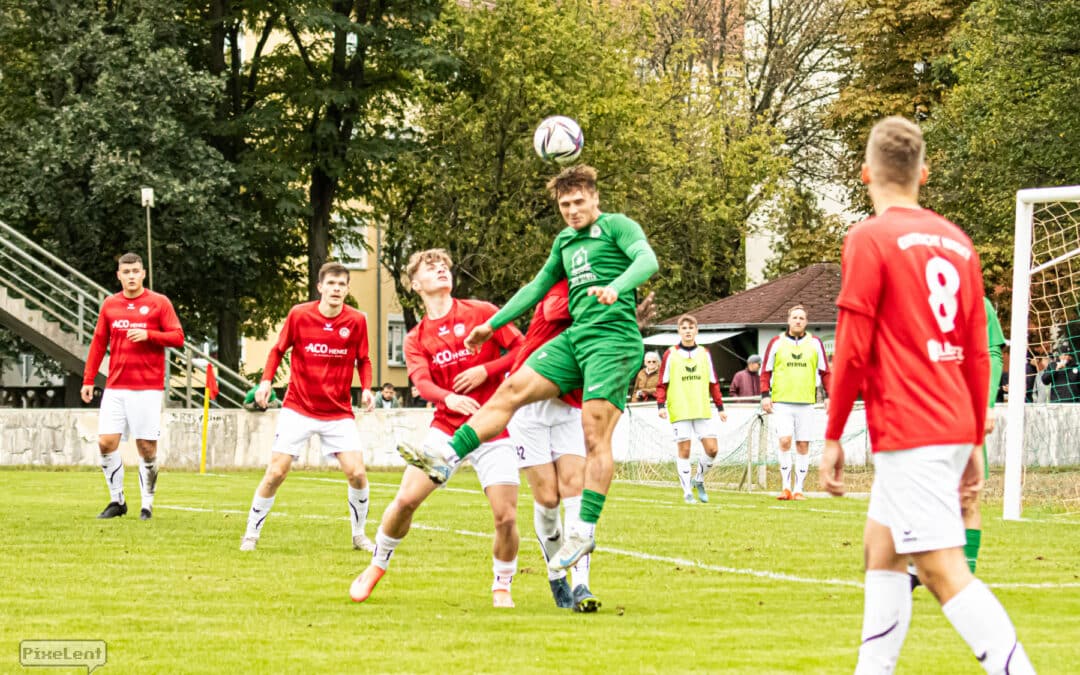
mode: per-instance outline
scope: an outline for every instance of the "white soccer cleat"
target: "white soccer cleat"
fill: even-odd
[[[438,449],[423,445],[418,447],[408,443],[400,443],[397,447],[399,454],[406,463],[421,470],[435,483],[439,485],[446,484],[453,472],[455,463],[450,459],[438,453]]]
[[[258,539],[251,537],[244,537],[241,542],[240,547],[240,551],[247,552],[256,550]]]
[[[354,550],[362,550],[373,554],[375,550],[375,544],[365,535],[354,535],[352,538],[352,542]]]
[[[592,552],[595,548],[595,538],[587,534],[582,534],[571,529],[564,537],[563,545],[548,563],[548,569],[554,572],[567,569],[574,565],[580,558]]]
[[[503,589],[500,589],[493,591],[493,607],[498,608],[514,608],[515,606],[510,591]]]

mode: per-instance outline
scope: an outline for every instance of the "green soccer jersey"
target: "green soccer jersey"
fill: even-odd
[[[988,342],[991,364],[991,377],[988,406],[994,408],[1003,369],[1003,361],[1002,346],[1006,343],[999,320],[992,304],[989,299],[984,297],[984,304],[986,312],[988,332]]]
[[[639,224],[622,214],[602,213],[593,223],[579,230],[567,227],[557,235],[547,261],[534,280],[520,290],[489,322],[495,330],[517,317],[538,301],[556,281],[566,277],[569,285],[569,309],[573,322],[571,329],[574,333],[585,337],[594,334],[640,341],[640,334],[637,326],[634,289],[649,278],[658,268],[656,258]],[[603,305],[587,294],[590,288],[612,286],[618,293],[618,299],[613,305]]]

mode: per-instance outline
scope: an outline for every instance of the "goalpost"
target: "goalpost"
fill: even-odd
[[[1021,515],[1021,488],[1025,458],[1025,431],[1025,399],[1029,345],[1036,355],[1045,351],[1052,360],[1063,352],[1072,353],[1074,360],[1080,347],[1080,186],[1019,190],[1016,199],[1014,260],[1011,316],[1009,378],[1010,392],[1007,410],[1005,438],[1004,519],[1019,520]],[[1051,444],[1070,443],[1072,434],[1052,433],[1039,441]],[[1059,448],[1050,447],[1050,452],[1053,457]]]

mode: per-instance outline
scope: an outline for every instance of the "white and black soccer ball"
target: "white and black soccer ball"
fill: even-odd
[[[563,116],[551,116],[541,121],[534,134],[534,148],[538,156],[547,161],[553,161],[560,164],[568,164],[578,158],[583,148],[584,142],[583,132],[577,122],[570,118]]]

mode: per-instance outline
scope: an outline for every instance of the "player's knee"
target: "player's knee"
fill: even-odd
[[[516,528],[516,507],[512,504],[501,504],[493,507],[493,519],[496,530],[501,531],[505,531]]]
[[[505,379],[499,387],[494,398],[504,403],[510,407],[519,407],[524,401],[527,394],[526,387],[527,382],[516,376]]]
[[[558,494],[553,491],[540,494],[534,492],[534,502],[542,507],[546,509],[553,509],[558,507],[560,502]]]
[[[278,464],[271,463],[267,469],[264,478],[268,485],[276,488],[284,481],[288,473],[288,467]]]

